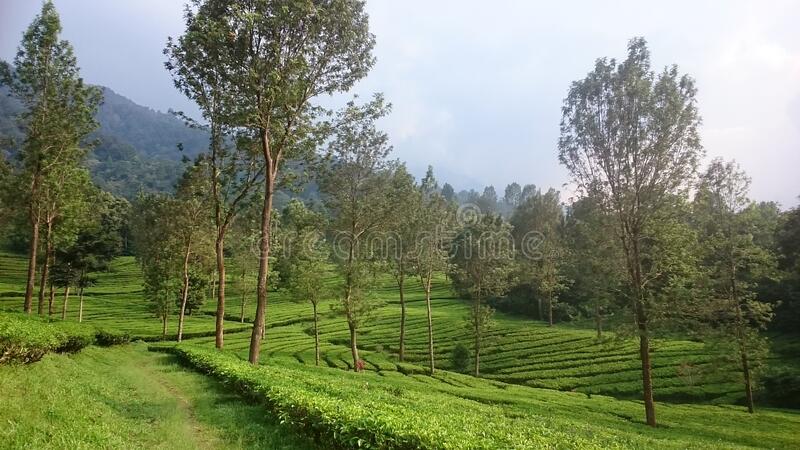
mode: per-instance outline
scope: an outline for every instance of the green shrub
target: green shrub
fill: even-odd
[[[109,332],[102,330],[98,330],[96,334],[95,340],[97,345],[104,346],[110,346],[126,344],[130,343],[132,337],[127,333],[115,333]]]
[[[263,402],[281,421],[313,436],[327,448],[375,448],[388,449],[545,448],[558,441],[564,448],[607,448],[611,442],[617,442],[619,437],[597,433],[575,433],[572,424],[561,424],[552,427],[542,423],[541,418],[529,419],[526,415],[506,416],[501,408],[431,390],[406,390],[384,386],[380,376],[305,366],[254,366],[232,355],[183,344],[170,349],[181,362],[218,379],[247,397]],[[433,383],[439,382],[429,377],[420,377]]]
[[[764,374],[761,381],[763,389],[759,396],[761,400],[771,405],[780,407],[795,408],[800,404],[800,376],[797,372],[785,367],[773,369]]]
[[[19,314],[0,313],[0,364],[13,362],[24,363],[30,363],[40,360],[47,352],[76,352],[93,343],[95,338],[93,329],[76,323],[58,322],[53,322],[34,316]]]
[[[457,344],[453,349],[451,359],[452,369],[457,372],[464,373],[468,371],[470,363],[470,352],[468,348],[463,344]]]

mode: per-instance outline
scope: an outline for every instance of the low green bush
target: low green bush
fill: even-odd
[[[379,375],[358,374],[332,369],[306,367],[254,366],[232,355],[183,344],[171,349],[181,362],[215,377],[244,395],[262,402],[286,424],[292,425],[313,436],[327,448],[427,449],[432,448],[544,448],[558,441],[564,448],[606,448],[620,438],[595,432],[589,433],[575,432],[572,424],[547,425],[537,416],[509,416],[499,407],[428,390],[404,390],[396,386],[384,385]]]
[[[62,322],[53,322],[34,316],[29,316],[21,314],[0,313],[0,364],[13,362],[22,363],[30,363],[40,360],[47,352],[76,352],[93,343],[95,338],[95,332],[93,328],[74,323]]]
[[[800,404],[800,377],[795,370],[787,367],[776,367],[764,374],[761,381],[763,386],[763,391],[759,395],[760,399],[771,405],[780,407],[795,408]]]
[[[458,344],[453,350],[451,359],[452,369],[457,372],[464,373],[469,369],[470,359],[470,352],[468,348],[463,344]]]
[[[95,344],[106,347],[110,346],[128,344],[131,340],[131,336],[127,333],[116,333],[110,332],[103,330],[98,330],[96,334],[95,340]]]

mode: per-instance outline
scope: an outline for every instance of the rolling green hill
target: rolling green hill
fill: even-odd
[[[360,349],[368,371],[358,375],[345,370],[351,366],[345,321],[329,310],[330,298],[322,308],[321,337],[324,368],[313,368],[313,339],[310,334],[310,306],[289,301],[281,292],[269,292],[268,329],[262,355],[263,369],[254,369],[245,363],[250,336],[250,324],[227,320],[225,353],[213,352],[214,302],[209,299],[201,312],[188,319],[187,331],[195,335],[180,347],[188,363],[221,379],[247,396],[265,401],[264,408],[304,433],[320,436],[364,436],[364,445],[392,442],[417,443],[410,446],[463,448],[486,447],[676,448],[797,447],[800,413],[764,408],[753,416],[733,404],[740,396],[736,373],[720,373],[692,379],[678,369],[687,362],[702,368],[711,361],[700,343],[665,340],[654,345],[656,398],[662,401],[658,409],[661,428],[652,431],[643,424],[641,403],[635,400],[639,394],[638,362],[633,344],[615,339],[597,341],[593,331],[560,325],[554,327],[498,313],[497,324],[484,354],[483,379],[450,372],[450,351],[458,342],[469,343],[463,321],[468,305],[454,295],[443,278],[436,286],[433,305],[437,363],[440,369],[434,377],[426,376],[426,337],[424,303],[418,285],[410,288],[406,363],[396,360],[399,310],[394,288],[388,280],[375,294],[375,300],[384,303],[360,334]],[[139,338],[158,339],[162,328],[141,297],[141,282],[135,260],[127,257],[117,259],[109,272],[100,275],[98,284],[87,291],[84,309],[84,325],[133,335]],[[22,302],[23,258],[14,255],[0,254],[0,309],[18,310]],[[231,278],[228,294],[228,316],[239,316],[241,304],[240,282]],[[246,292],[245,318],[254,315],[253,292]],[[74,299],[67,320],[76,320]],[[338,283],[332,274],[327,283]],[[155,344],[171,348],[171,342]],[[678,404],[689,401],[706,404]]]

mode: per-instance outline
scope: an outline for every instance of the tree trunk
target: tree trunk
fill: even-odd
[[[355,372],[359,372],[359,358],[357,344],[357,331],[352,321],[348,321],[348,324],[350,332],[350,340],[351,352],[353,360],[353,369]]]
[[[43,310],[44,302],[45,289],[48,284],[49,274],[49,269],[53,261],[54,246],[52,240],[52,221],[48,221],[46,229],[45,240],[45,259],[41,270],[40,287],[38,295],[38,308],[40,316]]]
[[[218,284],[217,299],[215,344],[217,349],[222,349],[224,344],[224,326],[225,304],[225,277],[226,275],[224,261],[224,231],[219,231],[215,245],[217,271],[218,277]]]
[[[740,359],[742,367],[747,407],[750,414],[754,413],[754,404],[751,377],[746,338],[743,328],[745,323],[742,313],[742,309],[739,300],[737,287],[736,270],[736,265],[731,255],[731,274],[730,278],[731,288],[731,295],[735,308],[737,322],[736,326],[739,344]]]
[[[747,351],[745,342],[742,340],[740,343],[740,353],[743,372],[744,382],[748,412],[752,414],[754,411],[754,403],[750,369]]]
[[[177,342],[181,342],[182,338],[184,322],[185,311],[188,298],[189,280],[189,261],[191,249],[191,242],[188,242],[185,251],[183,265],[183,281],[181,303],[180,307],[178,329],[177,338]]]
[[[652,366],[650,358],[649,334],[647,314],[644,308],[641,258],[639,248],[640,235],[638,225],[629,225],[630,238],[629,245],[623,242],[627,254],[629,271],[631,277],[633,292],[633,307],[640,340],[640,358],[642,370],[643,399],[645,407],[646,421],[649,426],[655,427],[657,424],[656,420],[652,381]]]
[[[64,320],[66,319],[66,315],[68,307],[68,302],[70,290],[70,288],[69,283],[65,288],[64,299],[62,307],[62,310],[61,319]]]
[[[645,405],[646,419],[648,425],[655,427],[656,425],[655,408],[653,396],[653,388],[652,384],[649,340],[646,324],[644,327],[640,326],[640,355],[642,370],[643,396]]]
[[[82,323],[83,310],[84,300],[84,289],[82,286],[79,290],[79,323]]]
[[[314,327],[315,349],[315,365],[318,366],[320,365],[320,353],[319,336],[318,323],[317,304],[312,302],[313,312]]]
[[[548,296],[548,316],[549,326],[552,327],[554,322],[553,321],[553,301],[552,294],[551,294],[549,295]]]
[[[540,320],[544,320],[543,303],[540,295],[537,294],[538,312],[538,319]]]
[[[54,311],[55,303],[55,292],[53,288],[54,287],[52,281],[50,281],[49,284],[49,290],[48,311],[48,315],[51,316],[54,314],[55,310]]]
[[[162,316],[162,338],[165,339],[167,334],[167,327],[168,317],[169,316],[166,315]]]
[[[595,304],[595,320],[597,336],[598,339],[602,338],[602,321],[600,308],[599,304]]]
[[[242,289],[241,308],[240,323],[244,323],[245,315],[246,290],[246,284],[244,275],[243,274],[242,281]]]
[[[431,290],[431,276],[429,275],[426,284],[425,292],[426,296],[427,319],[428,337],[428,343],[429,363],[430,375],[433,375],[435,371],[434,350],[434,344],[432,326]]]
[[[267,165],[265,173],[265,196],[262,211],[262,223],[261,227],[257,295],[256,317],[254,319],[249,352],[249,362],[254,365],[258,364],[262,339],[265,335],[264,331],[266,320],[267,296],[267,279],[269,266],[270,238],[271,214],[275,176],[277,171],[271,165],[272,160],[268,148],[268,130],[262,130],[262,147]]]
[[[643,396],[647,424],[656,427],[655,407],[653,395],[652,376],[652,366],[650,358],[649,332],[647,324],[647,320],[640,294],[641,290],[636,290],[635,306],[636,320],[639,333],[640,343],[640,357],[642,372]]]
[[[474,363],[475,366],[474,371],[474,376],[479,378],[480,374],[480,359],[481,337],[481,330],[480,303],[480,299],[477,297],[474,305],[475,311],[474,325],[475,327],[474,334],[475,332],[475,339],[474,348],[475,346]]]
[[[35,176],[31,185],[31,202],[29,206],[29,217],[31,228],[31,238],[29,248],[26,288],[24,300],[24,312],[28,314],[32,314],[32,304],[37,262],[37,253],[39,242],[39,229],[40,225],[38,216],[35,212],[34,199],[35,198],[38,184],[38,177]],[[43,314],[40,310],[39,315]]]
[[[261,326],[261,331],[260,338],[262,341],[265,340],[266,330],[266,313],[262,319]]]
[[[400,272],[398,280],[399,293],[400,305],[401,309],[400,328],[399,357],[400,362],[404,362],[405,344],[405,335],[406,313],[406,307],[404,299],[404,284],[403,265],[401,259],[400,266]]]

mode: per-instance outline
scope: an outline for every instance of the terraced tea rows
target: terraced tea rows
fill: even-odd
[[[565,325],[547,326],[541,323],[497,313],[496,326],[483,346],[481,374],[487,379],[536,387],[638,398],[641,387],[638,348],[634,343],[615,339],[597,340],[594,332]],[[407,320],[405,364],[397,359],[400,310],[396,287],[388,276],[373,293],[375,302],[383,304],[359,332],[359,345],[367,370],[383,372],[425,372],[421,366],[427,365],[427,334],[424,295],[418,283],[411,280],[406,288]],[[99,274],[97,285],[87,289],[83,319],[94,326],[141,337],[157,338],[161,333],[161,324],[150,312],[143,298],[139,269],[132,257],[116,259],[109,272]],[[713,372],[702,377],[681,375],[679,368],[690,363],[696,372],[711,362],[702,344],[684,341],[656,341],[653,346],[653,360],[657,400],[732,402],[741,397],[738,374]],[[313,364],[314,354],[310,305],[295,303],[279,292],[269,292],[268,327],[263,353],[265,359],[295,360]],[[452,349],[460,342],[471,348],[471,341],[464,322],[468,302],[456,297],[443,278],[438,280],[433,293],[433,316],[437,367],[450,370]],[[327,299],[321,306],[321,351],[324,364],[344,369],[351,368],[352,362],[348,345],[349,335],[345,320],[330,309],[334,299]],[[22,302],[24,261],[20,256],[0,254],[1,287],[4,293],[0,301],[4,309],[16,310]],[[214,299],[207,299],[203,311],[187,318],[186,331],[189,335],[206,334],[197,342],[212,346]],[[249,345],[251,325],[229,320],[226,324],[226,348],[245,356]],[[228,287],[227,315],[238,318],[241,308],[241,280],[231,277]],[[254,280],[247,280],[245,317],[254,317]],[[340,282],[332,273],[326,280],[330,287]],[[178,320],[172,320],[170,329],[173,334]],[[77,313],[71,312],[67,320],[75,320]],[[77,298],[73,297],[73,311],[77,310]]]
[[[196,350],[213,365],[221,364],[222,376],[243,376],[272,401],[269,408],[291,407],[273,412],[304,430],[310,426],[313,436],[324,430],[362,430],[341,436],[426,443],[431,446],[469,447],[501,442],[519,447],[539,447],[558,442],[567,447],[626,448],[734,448],[740,446],[786,448],[798,446],[796,431],[800,417],[793,412],[763,409],[753,416],[745,413],[743,407],[730,405],[659,405],[660,429],[652,430],[643,426],[640,401],[616,400],[611,397],[639,397],[637,348],[631,343],[614,339],[597,341],[593,331],[562,325],[554,327],[501,314],[485,348],[482,379],[441,370],[432,377],[427,375],[426,316],[421,289],[412,283],[407,290],[408,308],[406,362],[397,361],[399,305],[389,279],[375,293],[374,301],[383,303],[360,333],[360,348],[368,373],[358,375],[342,370],[352,367],[345,320],[330,309],[335,299],[327,299],[320,308],[323,368],[313,368],[314,353],[309,304],[291,302],[282,292],[270,292],[267,333],[262,355],[263,369],[255,369],[243,362],[248,352],[251,324],[228,320],[225,353],[210,351],[213,347],[213,300],[188,321],[192,331],[209,335],[190,339],[181,348]],[[100,274],[98,284],[87,292],[84,318],[87,325],[154,339],[160,335],[160,322],[149,313],[142,296],[138,268],[132,258],[119,258],[108,273]],[[699,366],[709,362],[701,344],[682,341],[657,341],[654,346],[656,395],[662,399],[732,401],[738,397],[739,384],[726,380],[730,373],[695,381],[679,375],[678,367],[688,360]],[[437,283],[433,303],[437,366],[442,369],[450,369],[450,354],[457,343],[471,344],[463,321],[469,304],[455,297],[443,279]],[[6,294],[0,300],[3,309],[17,310],[21,303],[22,257],[0,254],[0,286]],[[236,316],[240,310],[241,291],[236,280],[230,280],[228,316]],[[244,314],[251,318],[254,308],[251,293]],[[326,283],[337,284],[337,278],[330,274]],[[470,430],[459,428],[461,423],[472,423]],[[174,344],[163,342],[155,345],[170,348]],[[345,407],[347,414],[336,413]]]
[[[95,274],[97,278],[96,285],[86,289],[84,299],[83,321],[95,327],[119,333],[128,333],[134,337],[151,338],[160,338],[162,330],[161,322],[150,311],[148,303],[143,299],[140,269],[132,257],[123,257],[115,260],[109,271]],[[24,301],[25,260],[20,256],[0,252],[0,308],[12,311],[19,311]],[[188,335],[214,333],[214,321],[212,317],[199,314],[187,317],[184,330]],[[72,291],[69,298],[67,320],[77,321],[79,297]],[[63,294],[60,289],[55,296],[55,317],[60,317]],[[233,321],[229,326],[229,332],[249,330],[249,327]],[[177,317],[169,325],[168,333],[175,334],[177,326]],[[34,310],[38,298],[34,296]]]

